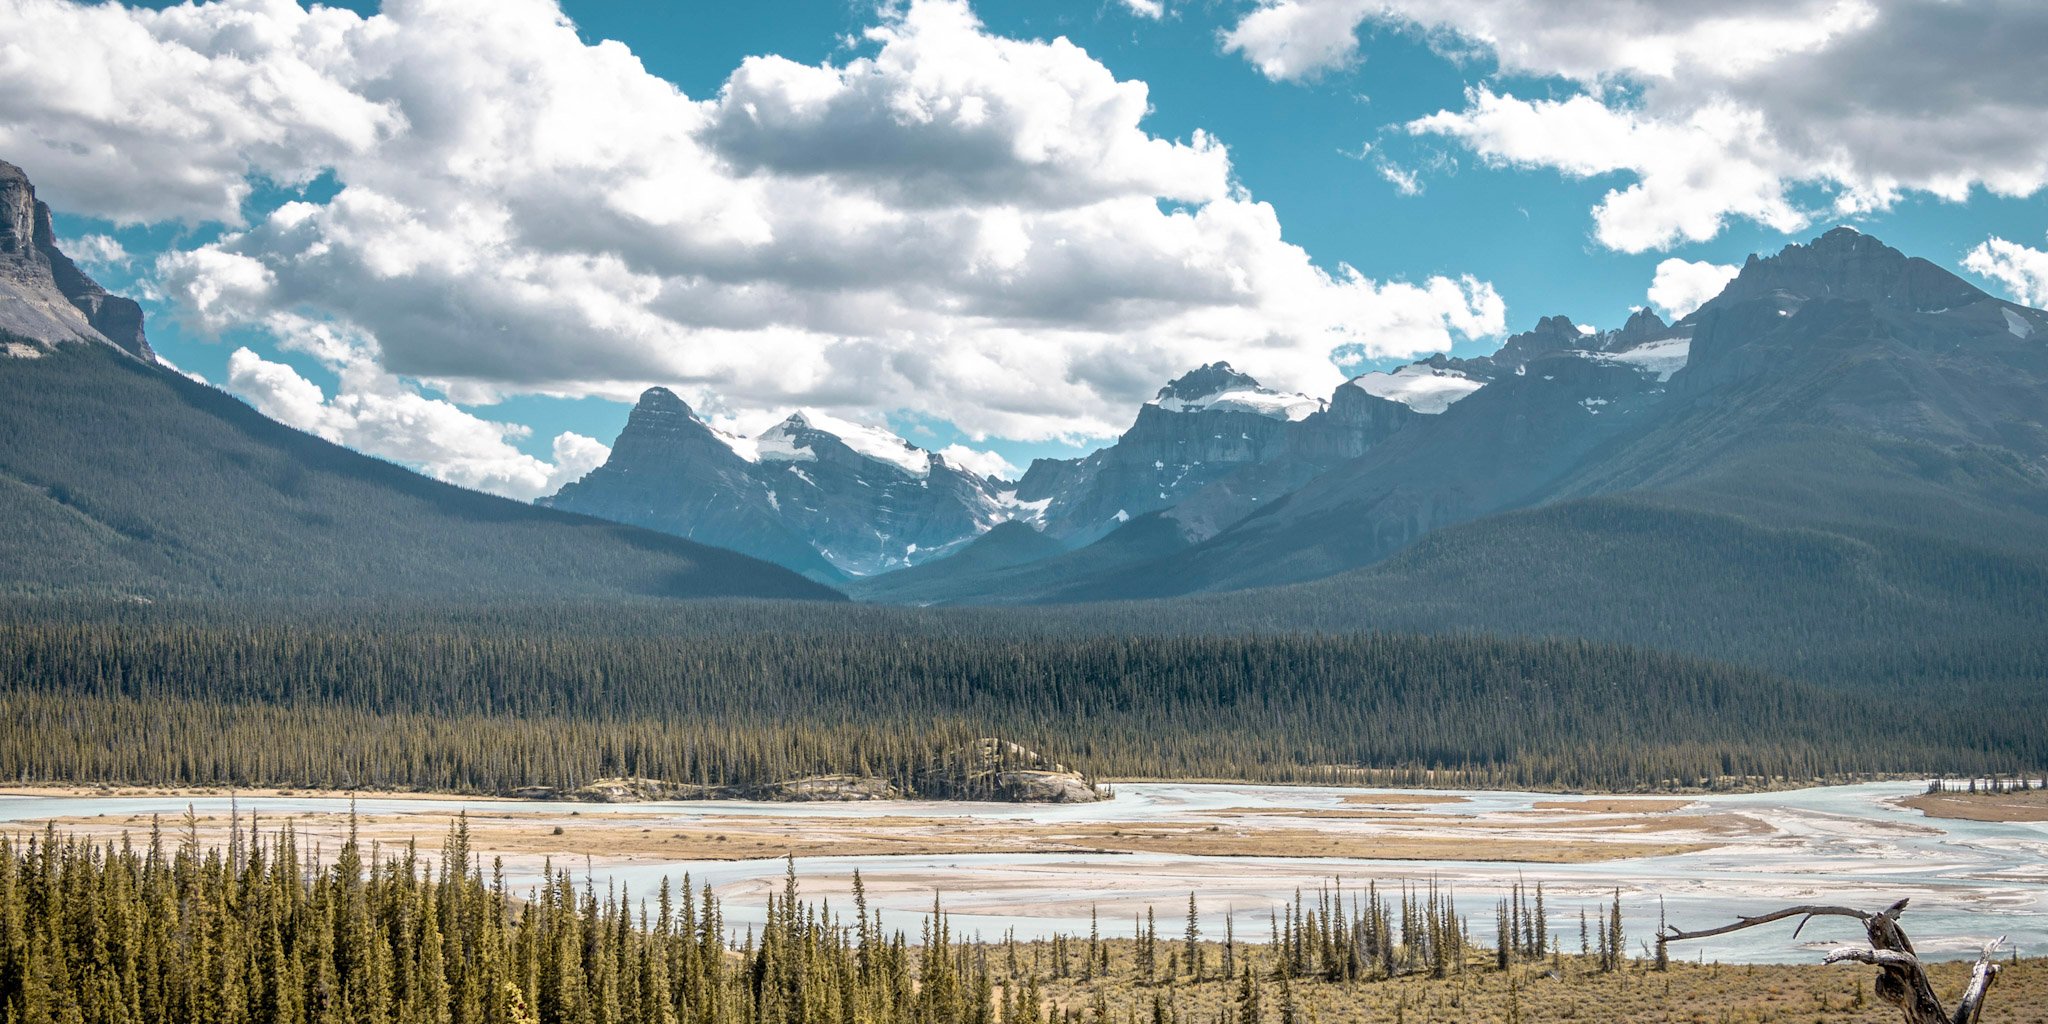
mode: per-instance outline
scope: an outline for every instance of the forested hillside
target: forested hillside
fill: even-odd
[[[672,609],[649,605],[459,612],[382,610],[281,616],[143,609],[97,617],[57,608],[0,624],[0,776],[26,781],[390,787],[489,792],[631,774],[702,785],[756,785],[819,772],[873,773],[914,791],[919,774],[983,736],[1002,736],[1101,777],[1158,776],[1552,787],[1725,786],[1734,776],[1803,781],[1863,772],[2012,770],[2048,761],[2048,741],[2027,726],[2036,704],[2010,700],[2011,714],[1984,715],[1979,705],[1840,693],[1724,664],[1584,641],[1382,634],[1220,636],[1089,632],[1047,618],[1040,626],[862,608],[743,606]]]

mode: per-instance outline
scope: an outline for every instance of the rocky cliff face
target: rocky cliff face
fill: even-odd
[[[1,340],[17,356],[60,340],[102,341],[138,358],[155,361],[144,337],[142,310],[134,301],[110,294],[76,267],[56,246],[49,206],[36,199],[32,184],[20,168],[0,160],[0,300],[0,333],[12,336]]]

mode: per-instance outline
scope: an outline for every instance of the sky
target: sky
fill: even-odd
[[[753,434],[801,407],[880,426],[977,471],[1009,476],[1033,458],[1078,455],[1118,435],[1167,378],[1219,358],[1279,389],[1325,397],[1349,375],[1443,352],[1482,354],[1548,314],[1611,328],[1643,305],[1675,318],[1711,296],[1744,260],[1847,223],[2022,303],[2048,304],[2048,6],[2028,0],[1583,0],[798,0],[761,4],[500,0],[392,0],[331,7],[265,0],[166,5],[0,0],[0,158],[23,166],[53,209],[60,243],[106,286],[144,301],[152,344],[166,360],[289,424],[461,485],[531,500],[599,465],[641,389],[666,385],[720,428]]]

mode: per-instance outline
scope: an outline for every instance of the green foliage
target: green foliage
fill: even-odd
[[[852,772],[889,778],[913,790],[924,776],[952,777],[974,739],[998,735],[1098,776],[1524,787],[1705,786],[1896,771],[2011,773],[2048,761],[2030,704],[2009,713],[1841,693],[1712,662],[1580,641],[1374,634],[1201,636],[1030,631],[870,608],[816,605],[647,605],[475,609],[399,608],[256,613],[249,609],[20,607],[0,625],[0,778],[41,781],[414,788],[491,793],[528,785],[570,787],[621,774],[712,786],[761,786],[808,774]]]
[[[56,833],[0,838],[0,1020],[170,1024],[360,1022],[391,1024],[1009,1024],[1070,1024],[1101,1017],[1106,995],[1149,990],[1154,1021],[1182,1021],[1182,996],[1205,989],[1200,977],[1153,974],[1156,937],[1091,943],[1086,990],[1066,979],[1067,936],[1030,944],[959,937],[936,900],[913,945],[868,906],[856,875],[851,919],[801,897],[793,860],[781,894],[769,893],[761,928],[734,929],[710,887],[662,884],[650,895],[577,884],[568,870],[549,869],[535,890],[514,892],[472,852],[466,818],[452,823],[438,856],[363,848],[353,834],[331,858],[302,847],[291,825],[267,834],[254,819],[222,849],[154,829],[146,842],[95,843]],[[1362,986],[1402,977],[1479,975],[1484,951],[1467,935],[1450,893],[1431,884],[1427,889],[1325,888],[1309,903],[1298,896],[1269,946],[1236,948],[1242,971],[1217,977],[1215,989],[1239,1024],[1304,1019],[1296,985]],[[1260,974],[1277,990],[1268,1010]]]

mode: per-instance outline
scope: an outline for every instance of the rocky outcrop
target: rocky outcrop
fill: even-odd
[[[520,787],[506,795],[527,799],[620,803],[723,799],[792,802],[946,799],[1057,803],[1093,802],[1108,797],[1081,774],[1016,743],[986,738],[938,759],[906,787],[886,778],[855,774],[820,774],[753,786],[707,786],[640,777],[606,777],[566,790],[548,786]]]
[[[14,346],[46,345],[75,340],[103,341],[137,358],[155,361],[143,334],[143,312],[136,302],[109,293],[80,270],[56,245],[49,206],[36,198],[33,186],[21,168],[0,160],[0,333],[12,352]]]
[[[942,799],[987,800],[1025,802],[1081,803],[1106,799],[1106,795],[1079,773],[1021,745],[996,738],[983,738],[973,745],[948,756],[917,779],[918,795]]]

